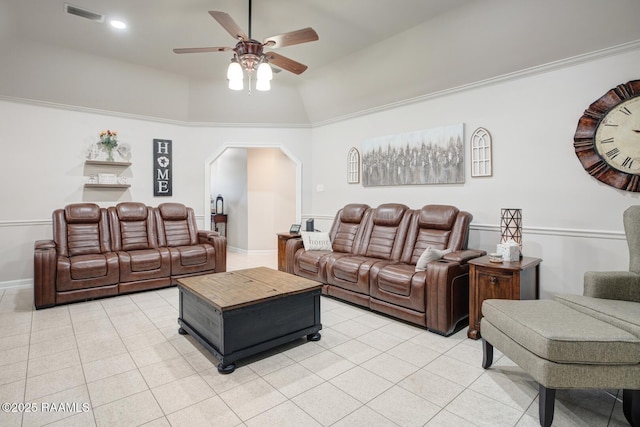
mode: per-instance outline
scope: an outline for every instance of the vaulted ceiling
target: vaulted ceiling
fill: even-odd
[[[282,48],[276,52],[310,66],[304,74],[296,75],[283,71],[275,75],[268,97],[276,98],[294,90],[301,97],[308,123],[316,123],[579,55],[640,40],[640,3],[636,0],[518,0],[254,0],[252,6],[252,37],[258,39],[306,27],[313,27],[320,36],[316,42]],[[124,31],[64,13],[64,0],[0,0],[0,37],[27,41],[158,70],[186,78],[193,87],[216,86],[218,96],[236,96],[226,89],[226,68],[232,56],[230,52],[177,55],[171,49],[178,47],[235,46],[235,41],[207,12],[215,9],[229,14],[248,32],[248,0],[67,0],[70,4],[125,21],[129,27]],[[237,120],[230,116],[226,121],[243,121],[239,111]]]

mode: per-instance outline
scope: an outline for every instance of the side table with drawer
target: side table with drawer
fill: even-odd
[[[280,233],[277,233],[277,267],[279,271],[286,272],[286,249],[287,241],[293,238],[299,238],[301,234],[296,234],[288,232],[284,232]]]
[[[523,257],[520,261],[495,263],[490,261],[488,256],[483,256],[469,261],[470,266],[469,301],[469,329],[467,334],[470,339],[480,339],[480,321],[482,317],[481,307],[484,299],[507,299],[516,300],[539,299],[539,265],[542,260],[538,258],[528,257]]]

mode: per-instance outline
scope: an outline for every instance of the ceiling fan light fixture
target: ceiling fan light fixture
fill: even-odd
[[[269,63],[273,63],[277,67],[291,72],[295,74],[300,74],[306,70],[307,66],[274,52],[265,53],[264,48],[278,48],[311,42],[319,39],[317,33],[310,27],[302,29],[268,37],[261,42],[252,38],[251,29],[252,1],[248,0],[249,6],[249,30],[247,35],[228,13],[220,11],[209,11],[209,15],[217,21],[237,42],[234,48],[228,47],[182,48],[173,49],[174,53],[180,54],[185,53],[220,52],[233,51],[235,53],[227,70],[227,79],[231,90],[242,90],[245,71],[249,82],[249,94],[251,90],[251,80],[256,77],[256,89],[261,91],[270,90],[270,82],[273,77],[273,71]]]
[[[270,84],[270,80],[262,79],[258,79],[256,82],[256,90],[261,91],[269,91],[271,87]]]
[[[270,81],[273,77],[273,73],[271,68],[267,62],[262,62],[259,66],[257,72],[257,78],[259,83],[262,80]]]
[[[227,79],[231,81],[234,80],[238,80],[242,81],[244,75],[242,67],[237,61],[235,57],[234,57],[231,62],[228,68],[227,73]]]
[[[126,23],[120,20],[115,20],[115,19],[110,21],[110,25],[114,28],[119,30],[123,30],[127,28],[127,27]]]
[[[243,80],[241,79],[229,79],[229,83],[228,85],[229,89],[237,91],[239,91],[243,90]]]

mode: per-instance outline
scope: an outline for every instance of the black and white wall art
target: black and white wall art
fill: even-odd
[[[364,186],[383,186],[427,184],[455,184],[464,183],[465,178],[464,159],[464,124],[452,125],[393,135],[372,138],[364,141],[362,145],[362,182]]]

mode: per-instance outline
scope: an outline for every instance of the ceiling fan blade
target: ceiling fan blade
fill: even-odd
[[[274,52],[267,52],[266,55],[268,61],[274,65],[283,69],[291,72],[295,74],[300,74],[304,72],[308,67],[305,65],[283,56],[278,54]]]
[[[190,53],[196,53],[219,52],[230,51],[234,49],[228,47],[203,47],[199,48],[176,48],[172,51],[177,54]]]
[[[319,38],[318,34],[311,27],[306,28],[266,38],[263,43],[265,46],[273,48],[279,48],[318,40]]]
[[[225,30],[231,34],[234,39],[248,40],[249,38],[237,23],[233,19],[230,15],[224,12],[218,11],[209,11],[209,13]]]

